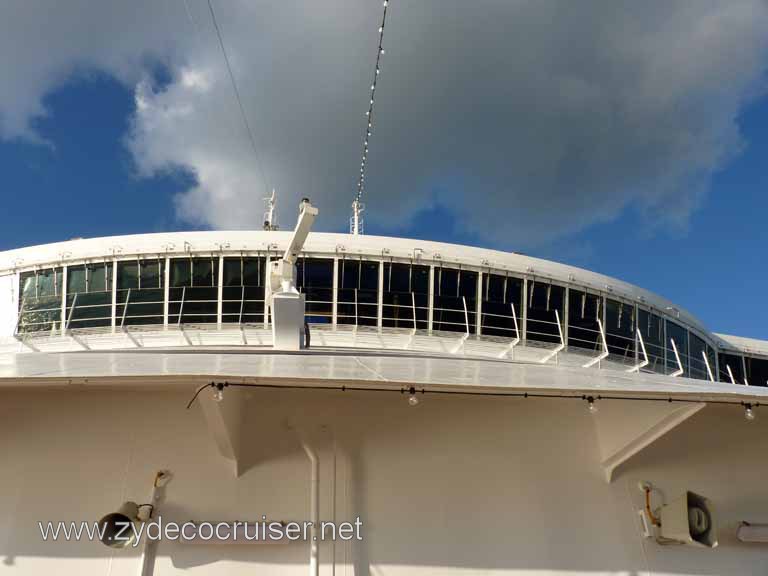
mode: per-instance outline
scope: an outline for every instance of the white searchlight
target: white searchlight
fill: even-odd
[[[121,549],[131,545],[135,539],[136,531],[136,527],[148,518],[151,513],[145,518],[140,518],[140,507],[136,502],[128,501],[123,503],[117,511],[107,514],[99,520],[100,534],[100,541],[107,546],[112,548]]]
[[[155,475],[150,503],[144,504],[138,504],[132,501],[126,501],[114,512],[108,513],[99,520],[99,538],[102,544],[114,549],[123,549],[134,544],[137,535],[139,526],[152,518],[155,513],[157,505],[160,501],[163,494],[163,489],[171,477],[170,472],[160,470]],[[142,574],[147,573],[143,570]]]
[[[305,328],[305,297],[297,289],[295,284],[296,274],[296,262],[305,242],[318,211],[305,197],[301,202],[297,224],[283,257],[271,263],[269,287],[270,293],[269,299],[272,315],[273,347],[280,350],[299,350],[307,347],[308,333]]]

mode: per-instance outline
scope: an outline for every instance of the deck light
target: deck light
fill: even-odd
[[[416,406],[418,405],[420,401],[416,395],[416,392],[415,387],[410,387],[409,392],[408,402],[410,406]]]
[[[592,414],[596,414],[599,410],[598,406],[595,403],[595,399],[591,396],[590,396],[586,398],[586,399],[588,403],[588,411]]]
[[[217,383],[214,388],[215,388],[213,396],[214,398],[217,402],[221,402],[223,400],[224,396],[223,391],[224,387],[224,383]]]
[[[745,410],[744,415],[746,420],[749,421],[754,421],[756,417],[751,404],[747,403],[745,405],[744,403]]]

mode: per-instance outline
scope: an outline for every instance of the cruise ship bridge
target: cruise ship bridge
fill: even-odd
[[[768,521],[763,495],[765,426],[760,407],[768,401],[768,342],[713,333],[679,304],[619,280],[574,267],[513,253],[410,239],[314,233],[306,240],[296,265],[296,286],[305,299],[305,338],[299,351],[281,350],[274,346],[268,269],[290,242],[290,232],[174,232],[77,240],[0,252],[0,388],[4,396],[2,441],[11,471],[0,482],[6,517],[0,516],[0,535],[7,534],[6,563],[40,571],[55,556],[81,574],[100,574],[114,553],[87,543],[44,545],[27,524],[43,512],[41,501],[62,518],[92,517],[134,492],[146,492],[144,478],[161,466],[174,471],[167,492],[169,512],[180,518],[307,517],[316,504],[322,518],[364,516],[371,526],[366,543],[323,543],[314,557],[326,573],[363,574],[484,574],[644,573],[652,563],[674,574],[748,574],[764,550],[740,547],[734,533],[739,520]],[[661,481],[673,492],[692,487],[714,499],[732,536],[721,536],[721,549],[705,561],[690,550],[653,547],[639,535],[637,509],[644,507],[637,480]],[[304,573],[306,552],[302,545],[260,550],[211,546],[211,551],[160,543],[157,574],[176,574],[191,569],[244,573],[255,564],[273,573]],[[470,517],[485,526],[486,537],[459,553],[446,545]],[[318,467],[320,492],[307,495],[307,454]],[[550,536],[569,550],[547,552],[539,546]],[[83,467],[77,474],[56,467],[57,458]],[[408,546],[410,529],[422,535],[418,551]],[[594,534],[572,532],[585,521],[596,525]],[[202,495],[196,487],[201,480],[216,493]],[[419,518],[396,517],[411,505]],[[129,551],[118,563],[138,561]],[[573,546],[600,551],[575,553]]]

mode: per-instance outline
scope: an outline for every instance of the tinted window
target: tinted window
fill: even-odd
[[[18,325],[18,332],[49,331],[61,327],[61,314],[62,268],[23,273],[20,276],[20,291],[22,295],[20,303],[20,315]]]
[[[626,363],[635,363],[635,305],[609,299],[606,302],[606,313],[605,322],[606,340],[610,354],[618,357]]]
[[[383,317],[382,321],[383,327],[413,329],[415,320],[417,329],[427,330],[428,320],[429,267],[407,263],[398,263],[384,262],[384,270]]]
[[[528,320],[526,330],[526,337],[530,340],[553,343],[561,342],[555,311],[559,316],[562,323],[564,319],[564,295],[565,291],[563,287],[536,280],[530,280],[528,286],[528,295],[527,310]]]
[[[441,267],[435,269],[435,288],[433,302],[433,329],[438,331],[475,332],[476,322],[477,272]]]
[[[730,383],[732,382],[728,369],[729,367],[736,384],[744,384],[744,378],[742,357],[740,356],[730,354],[720,353],[719,356],[719,381]]]
[[[376,326],[378,321],[378,282],[379,262],[348,259],[340,259],[338,263],[338,294],[337,323],[342,324],[351,324]]]
[[[664,348],[664,325],[661,317],[646,310],[638,309],[638,326],[648,357],[649,363],[646,369],[652,371],[661,373],[665,373],[664,360],[665,355]],[[642,357],[642,347],[638,352]]]
[[[482,335],[499,336],[510,338],[521,337],[522,326],[521,305],[523,281],[518,278],[487,273],[483,275],[482,299]],[[517,331],[515,327],[515,318],[517,322]]]
[[[118,290],[135,289],[139,289],[139,266],[138,261],[124,261],[117,264],[117,286]]]
[[[260,324],[264,323],[265,295],[265,280],[266,262],[265,258],[241,258],[225,258],[223,274],[224,280],[224,286],[222,290],[222,322],[229,323]]]
[[[155,258],[150,259],[118,262],[117,273],[117,295],[116,326],[121,327],[126,327],[134,325],[162,324],[164,320],[164,279],[165,261]]]
[[[588,349],[594,351],[602,349],[602,345],[598,321],[602,319],[602,297],[598,295],[576,290],[570,288],[569,293],[568,320],[568,346]]]
[[[111,273],[112,265],[103,263],[68,267],[67,274],[67,304],[65,316],[68,328],[73,329],[110,326],[112,322],[112,296]]]
[[[745,357],[745,361],[747,370],[747,380],[750,386],[768,386],[768,360],[748,357]]]
[[[306,301],[305,316],[308,323],[330,323],[332,319],[333,277],[333,259],[299,258],[297,265],[297,287],[299,291],[305,294]]]
[[[713,349],[701,338],[691,332],[689,335],[689,351],[690,377],[705,380],[709,380],[709,372],[707,369],[707,363],[709,363],[709,369],[713,372],[713,377],[716,369],[716,361]]]

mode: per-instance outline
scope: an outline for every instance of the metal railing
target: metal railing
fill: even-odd
[[[539,310],[520,314],[510,302],[508,314],[502,311],[500,302],[467,302],[466,298],[435,297],[431,302],[428,294],[409,292],[379,294],[377,290],[339,289],[336,302],[324,296],[329,289],[315,288],[307,296],[307,321],[320,324],[362,326],[410,330],[414,337],[417,332],[460,335],[456,350],[462,350],[470,338],[481,340],[500,338],[510,347],[499,353],[506,358],[518,343],[547,347],[546,360],[556,359],[561,351],[590,352],[592,357],[625,365],[630,370],[711,380],[722,379],[747,380],[741,376],[742,368],[729,370],[717,366],[717,351],[701,340],[686,336],[682,346],[663,330],[653,338],[647,339],[637,325],[639,319],[632,317],[623,328],[616,326],[603,331],[601,320],[595,319],[596,327],[580,321],[568,323],[558,308],[546,312],[554,317],[549,318]],[[162,288],[134,289],[72,294],[63,300],[60,296],[22,301],[14,334],[19,335],[72,334],[86,329],[112,327],[124,331],[137,325],[231,324],[268,326],[270,321],[263,287],[239,287],[239,294],[234,298],[232,291],[219,297],[217,287],[171,287],[167,301]],[[666,334],[663,341],[657,341],[660,334]]]

